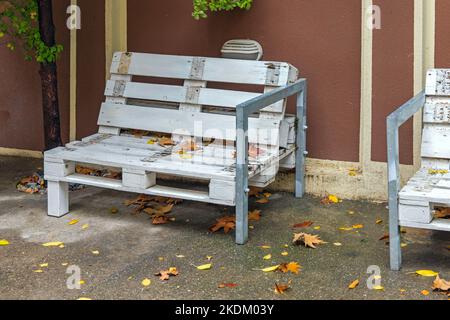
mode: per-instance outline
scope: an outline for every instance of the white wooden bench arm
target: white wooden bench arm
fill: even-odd
[[[249,116],[279,101],[286,99],[292,95],[297,94],[297,138],[296,171],[296,196],[300,198],[303,197],[305,190],[304,181],[306,150],[306,135],[307,81],[306,79],[301,79],[290,85],[276,89],[265,94],[238,105],[236,108],[236,127],[237,131],[236,146],[237,157],[236,160],[236,214],[237,224],[236,228],[237,234],[237,243],[244,244],[248,236],[248,197],[249,189],[248,174],[249,156],[248,152],[249,148],[248,134],[249,122]]]
[[[398,203],[400,187],[400,172],[399,149],[399,128],[419,111],[424,107],[426,96],[424,91],[423,91],[407,102],[387,117],[387,145],[388,167],[388,187],[389,199],[390,233],[391,267],[394,270],[399,270],[401,265],[400,254],[400,233]]]

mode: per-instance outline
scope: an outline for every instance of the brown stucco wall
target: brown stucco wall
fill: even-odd
[[[6,147],[33,150],[43,150],[44,146],[40,80],[38,72],[38,65],[34,62],[25,62],[23,53],[19,47],[14,53],[1,44],[0,46],[0,147]],[[59,93],[63,140],[67,141],[69,132],[69,32],[66,26],[66,10],[69,0],[54,1],[54,11],[57,39],[59,43],[63,44],[65,49],[58,63]],[[2,42],[7,40],[2,38]]]
[[[372,140],[372,160],[386,162],[386,117],[393,111],[413,96],[413,90],[414,80],[413,76],[414,68],[414,0],[375,0],[373,4],[381,6],[382,18],[382,29],[374,31],[373,48],[373,104],[372,121],[373,125]],[[403,164],[413,164],[413,135],[412,124],[410,120],[401,130],[400,136],[401,146],[401,153],[400,157]]]
[[[218,56],[222,44],[227,40],[234,38],[251,38],[260,41],[265,50],[264,60],[276,60],[290,62],[301,70],[301,75],[309,79],[309,129],[308,148],[311,157],[347,161],[359,161],[360,106],[361,0],[336,1],[332,0],[273,0],[255,1],[254,6],[250,12],[235,12],[211,15],[209,19],[202,21],[196,21],[191,18],[192,1],[181,0],[157,1],[128,0],[128,46],[129,50],[155,53]]]
[[[436,67],[441,68],[450,68],[450,0],[437,0],[436,3],[436,61]]]
[[[77,138],[81,139],[98,131],[97,122],[101,104],[104,100],[105,76],[105,5],[103,0],[79,0],[78,3],[82,12],[82,26],[77,35],[77,134]]]

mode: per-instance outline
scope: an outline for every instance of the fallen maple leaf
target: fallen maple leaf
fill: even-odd
[[[175,142],[169,137],[162,137],[158,139],[158,143],[159,145],[164,147],[167,146],[174,146],[175,144]]]
[[[295,274],[299,274],[301,266],[296,262],[291,262],[289,263],[281,264],[278,269],[280,271],[284,273],[286,273],[290,272]]]
[[[157,216],[152,218],[152,224],[155,225],[163,225],[169,223],[170,219],[168,217],[164,216]]]
[[[259,221],[261,218],[261,210],[254,210],[250,212],[249,213],[249,221]]]
[[[277,294],[285,294],[285,292],[291,289],[291,281],[287,284],[279,284],[275,283],[275,287],[274,292]]]
[[[267,273],[274,272],[278,270],[279,270],[280,265],[275,265],[277,266],[268,267],[263,269],[259,269],[259,270],[264,272]]]
[[[385,235],[378,240],[380,241],[389,240],[390,238],[391,237],[387,234]]]
[[[435,218],[440,219],[449,219],[450,217],[450,208],[437,208],[435,214]]]
[[[46,247],[62,247],[60,246],[65,245],[61,242],[47,242],[49,243],[44,243],[43,246]]]
[[[325,205],[337,204],[341,202],[341,201],[337,196],[333,195],[330,195],[325,198],[321,200],[321,203]]]
[[[216,224],[210,227],[209,230],[210,232],[214,233],[222,229],[224,229],[225,234],[227,234],[231,231],[235,229],[236,224],[236,220],[235,216],[225,216],[219,219],[218,219]]]
[[[319,236],[303,233],[299,233],[301,234],[294,234],[293,244],[298,245],[302,243],[307,247],[311,248],[316,249],[317,245],[320,245],[325,243],[325,242],[321,240]]]
[[[165,281],[169,280],[171,276],[178,276],[179,274],[178,269],[173,267],[168,270],[164,270],[159,272],[160,273],[155,274],[155,276],[159,276],[160,278],[160,280]]]
[[[422,295],[427,296],[431,293],[427,290],[422,290],[421,293]]]
[[[207,264],[199,266],[195,267],[199,270],[204,271],[210,270],[212,268],[212,264]]]
[[[348,288],[350,289],[354,289],[359,286],[360,282],[359,280],[356,280],[354,281],[350,284]]]
[[[439,273],[431,270],[420,270],[416,271],[416,274],[424,277],[435,277],[439,275]]]
[[[450,282],[440,278],[438,274],[434,282],[433,283],[433,290],[441,291],[444,292],[448,292],[450,289]]]
[[[294,225],[293,228],[306,228],[311,226],[315,223],[311,221],[307,221],[297,224]]]

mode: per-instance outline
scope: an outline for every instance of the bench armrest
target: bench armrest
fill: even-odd
[[[297,152],[296,165],[297,169],[296,188],[296,196],[301,197],[304,193],[304,169],[306,153],[306,113],[307,83],[307,79],[300,79],[294,83],[274,90],[236,106],[236,151],[237,155],[236,164],[236,193],[237,243],[245,243],[248,236],[248,228],[243,226],[248,226],[248,203],[249,183],[248,178],[249,174],[248,169],[249,160],[248,149],[249,144],[248,139],[248,132],[249,116],[277,102],[285,99],[297,93],[297,119],[298,123],[297,136]]]
[[[423,91],[407,102],[387,117],[387,142],[388,170],[389,192],[389,199],[397,201],[398,195],[400,188],[400,175],[399,152],[399,129],[403,124],[417,113],[421,109],[422,109],[425,103],[425,92]]]
[[[401,266],[401,239],[399,215],[399,204],[400,178],[399,145],[399,128],[425,105],[425,92],[421,92],[387,117],[387,133],[388,177],[389,211],[389,223],[390,245],[390,262],[392,270],[400,270]]]

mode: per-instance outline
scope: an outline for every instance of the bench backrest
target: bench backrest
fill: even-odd
[[[216,58],[192,57],[137,53],[119,52],[114,54],[111,69],[111,79],[107,83],[105,92],[106,100],[102,105],[98,123],[102,132],[115,132],[121,129],[132,129],[172,134],[184,132],[191,136],[229,140],[236,140],[235,106],[275,88],[295,82],[298,78],[298,70],[288,63],[239,60]],[[287,102],[282,101],[265,109],[256,117],[251,119],[249,125],[249,141],[273,145],[277,144],[277,137],[272,134],[265,138],[267,130],[279,131],[281,121],[284,117]],[[227,83],[261,86],[261,92],[249,92],[215,89]],[[185,80],[183,86],[137,82],[132,82],[135,76],[148,78],[154,83],[156,78]],[[210,82],[215,82],[214,88],[206,88]]]
[[[422,145],[422,154],[423,166],[428,168],[443,169],[449,170],[450,160],[450,69],[433,69],[428,71],[426,83],[426,103],[424,108],[423,121],[424,123]]]

